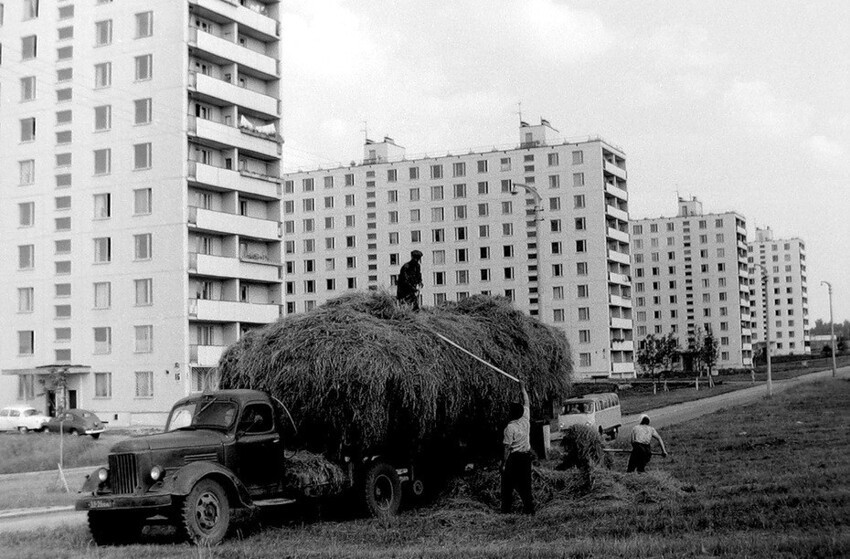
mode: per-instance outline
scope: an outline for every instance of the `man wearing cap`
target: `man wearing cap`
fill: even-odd
[[[667,452],[663,440],[655,429],[649,425],[651,419],[645,414],[641,416],[639,424],[634,427],[631,434],[632,450],[627,468],[627,472],[631,472],[636,471],[640,473],[645,472],[645,468],[651,458],[651,442],[654,437],[660,444],[663,456],[667,457]]]
[[[406,304],[412,305],[413,310],[419,310],[418,294],[419,288],[423,287],[420,263],[422,252],[414,249],[411,253],[411,260],[404,264],[400,271],[397,282],[397,300]]]
[[[504,455],[501,467],[502,476],[501,491],[501,509],[503,513],[510,513],[512,508],[514,488],[518,492],[523,504],[523,513],[528,514],[534,514],[534,505],[531,480],[531,467],[533,459],[530,443],[530,405],[529,398],[526,388],[522,385],[523,404],[512,403],[510,409],[510,421],[504,430],[503,442],[504,446]]]

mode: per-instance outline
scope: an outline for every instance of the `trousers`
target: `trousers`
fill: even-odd
[[[533,456],[528,452],[513,452],[509,456],[502,475],[501,496],[501,510],[505,513],[511,512],[513,501],[513,495],[514,489],[518,492],[523,505],[523,512],[527,514],[534,514],[535,509],[531,481],[531,467]]]
[[[627,472],[632,472],[636,470],[637,472],[641,473],[645,472],[645,469],[651,458],[651,448],[649,444],[633,442],[632,445],[632,452],[631,452],[627,468]]]

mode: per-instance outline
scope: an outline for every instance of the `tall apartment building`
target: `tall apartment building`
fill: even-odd
[[[682,353],[681,367],[688,371],[693,368],[692,350],[699,337],[710,331],[718,341],[719,358],[717,368],[740,368],[752,365],[752,351],[749,277],[747,263],[747,238],[745,218],[737,213],[704,214],[701,203],[695,198],[688,200],[680,198],[678,216],[632,220],[632,234],[636,339],[638,344],[649,334],[662,335],[672,332],[677,336]]]
[[[400,267],[415,248],[423,252],[424,304],[434,305],[480,293],[508,296],[523,311],[565,331],[573,349],[577,374],[584,377],[630,377],[634,375],[626,170],[624,152],[598,138],[575,142],[551,141],[554,131],[545,120],[539,125],[520,124],[520,145],[489,151],[407,159],[403,148],[387,138],[380,142],[366,141],[363,164],[284,174],[283,208],[286,313],[302,312],[347,290],[392,288]]]
[[[811,353],[808,312],[807,271],[805,244],[801,239],[774,239],[772,229],[756,228],[756,239],[749,244],[749,261],[751,281],[751,314],[753,318],[753,331],[752,338],[757,350],[763,349],[766,341],[766,316],[765,297],[769,296],[768,306],[771,317],[771,355],[798,355]],[[764,281],[770,282],[767,295],[764,288]]]
[[[92,409],[113,424],[159,423],[175,399],[204,386],[223,346],[237,339],[243,329],[277,319],[281,301],[280,262],[279,20],[276,0],[150,0],[136,4],[106,0],[0,1],[2,98],[0,104],[0,191],[4,203],[0,231],[4,254],[0,264],[0,399],[4,405],[16,400],[44,409],[63,404]],[[68,384],[62,390],[47,373],[64,370]]]

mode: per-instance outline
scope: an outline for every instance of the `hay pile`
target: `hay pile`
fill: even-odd
[[[513,308],[506,299],[480,296],[415,312],[397,305],[394,296],[385,292],[361,292],[344,295],[306,313],[288,316],[266,327],[249,333],[223,353],[219,366],[221,388],[249,388],[266,390],[287,404],[303,437],[314,445],[323,440],[325,453],[341,447],[389,448],[399,453],[421,451],[421,444],[470,445],[482,441],[492,442],[497,452],[509,402],[519,400],[519,386],[438,339],[434,333],[443,334],[494,365],[526,382],[534,405],[541,407],[546,398],[562,399],[568,392],[572,364],[569,348],[562,332],[544,325]]]
[[[557,469],[562,470],[577,468],[584,470],[589,470],[594,467],[601,466],[605,460],[601,436],[591,427],[587,425],[572,425],[563,430],[562,447],[562,459]]]
[[[345,489],[348,479],[345,473],[339,466],[320,455],[305,451],[299,451],[293,455],[285,457],[284,466],[284,486],[290,490],[299,493],[307,493],[312,496],[337,495]]]

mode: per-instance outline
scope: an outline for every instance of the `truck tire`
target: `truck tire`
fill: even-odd
[[[140,535],[143,525],[143,519],[136,514],[123,511],[88,511],[88,525],[94,541],[98,545],[125,545],[135,542]]]
[[[27,434],[29,429],[25,426],[19,426],[18,429],[19,433],[23,434]]]
[[[376,518],[386,518],[394,516],[398,513],[401,501],[401,482],[395,468],[384,462],[376,462],[368,467],[364,480],[364,498],[367,512]]]
[[[201,479],[180,504],[178,528],[183,538],[195,544],[202,545],[215,545],[222,541],[227,534],[230,524],[230,505],[224,488],[216,481],[209,479]]]

